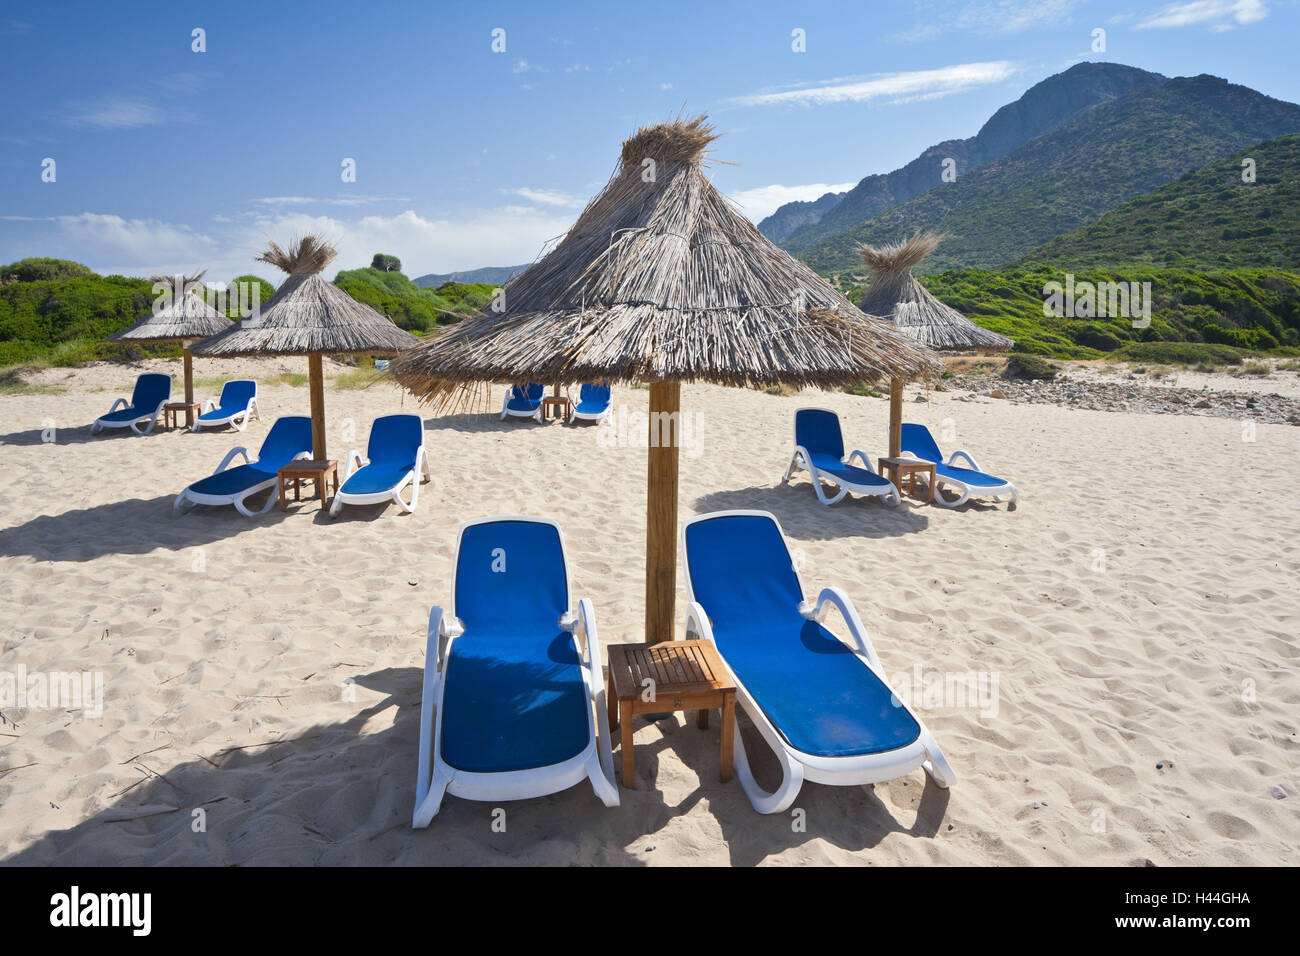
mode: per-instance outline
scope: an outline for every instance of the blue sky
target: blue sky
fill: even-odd
[[[994,111],[1040,80],[1081,60],[1108,60],[1176,76],[1210,72],[1284,100],[1300,101],[1300,71],[1294,67],[1300,15],[1296,0],[1014,0],[787,3],[466,3],[98,3],[0,6],[0,68],[7,101],[0,133],[0,263],[35,254],[74,258],[99,271],[141,275],[207,267],[212,280],[267,269],[252,260],[265,241],[318,229],[340,244],[339,268],[365,266],[375,251],[397,254],[410,275],[530,261],[565,230],[613,171],[620,143],[637,125],[707,111],[724,135],[714,146],[713,181],[756,221],[787,199],[808,199],[899,166],[936,141],[973,135]],[[1092,52],[1093,29],[1105,29],[1106,52]],[[342,182],[342,162],[355,159],[356,182]],[[193,29],[204,29],[206,51],[193,51]],[[54,159],[54,182],[41,181],[44,160]],[[504,30],[504,53],[492,50],[495,29]],[[805,50],[795,52],[795,30],[803,31]]]

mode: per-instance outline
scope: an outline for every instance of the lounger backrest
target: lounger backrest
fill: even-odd
[[[580,402],[600,405],[607,404],[610,399],[611,390],[609,384],[585,384],[581,386]]]
[[[803,599],[802,590],[779,526],[770,515],[721,515],[691,522],[685,529],[685,546],[691,592],[711,619],[715,633],[751,624],[760,626],[789,616]]]
[[[844,444],[839,419],[835,413],[826,409],[797,409],[795,424],[796,444],[805,448],[812,454],[822,454],[832,456],[837,460],[842,460],[844,455]]]
[[[251,380],[232,380],[224,383],[218,405],[222,409],[235,411],[246,408],[250,400],[256,396],[256,382]]]
[[[512,386],[511,401],[526,401],[531,404],[539,403],[542,397],[544,389],[540,383],[528,383],[522,386],[518,385]]]
[[[170,397],[171,385],[171,377],[165,374],[157,373],[147,373],[139,376],[135,384],[131,401],[131,408],[142,411],[151,411]]]
[[[413,463],[424,438],[423,422],[417,414],[397,414],[377,418],[372,425],[368,446],[368,458],[372,463],[381,462],[404,465]]]
[[[303,452],[310,453],[313,449],[310,418],[303,416],[283,416],[275,421],[260,448],[257,463],[264,470],[277,470]]]
[[[901,427],[901,451],[923,460],[939,462],[943,462],[943,456],[928,428],[924,424],[903,423]]]
[[[454,613],[470,631],[481,633],[535,633],[558,629],[558,620],[568,609],[567,569],[558,529],[551,524],[523,519],[502,519],[469,525],[462,530],[456,561],[454,589]]]

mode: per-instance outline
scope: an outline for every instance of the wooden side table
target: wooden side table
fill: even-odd
[[[632,717],[637,714],[697,710],[697,727],[707,730],[709,710],[716,707],[722,711],[720,774],[722,782],[730,781],[733,771],[733,752],[735,683],[712,643],[703,639],[649,643],[612,644],[608,646],[607,697],[611,730],[621,725],[622,781],[624,787],[635,789],[634,754]]]
[[[164,427],[178,427],[178,414],[183,411],[186,415],[187,425],[193,425],[193,416],[200,412],[201,406],[199,402],[169,402],[163,405]]]
[[[287,494],[289,482],[293,483],[294,501],[300,501],[300,484],[302,480],[312,480],[316,482],[316,488],[320,499],[322,511],[326,508],[327,481],[331,476],[333,480],[333,491],[337,493],[339,486],[337,460],[294,460],[277,471],[279,504],[282,511],[287,510],[288,501]]]
[[[887,467],[891,473],[891,479],[901,494],[903,489],[900,479],[907,476],[909,484],[908,495],[916,496],[915,478],[918,473],[928,475],[928,493],[925,500],[933,504],[936,481],[934,462],[903,458],[882,457],[878,459],[877,471],[883,474]]]
[[[545,396],[541,399],[542,415],[543,420],[552,419],[567,420],[572,410],[571,400],[566,396],[553,396]]]

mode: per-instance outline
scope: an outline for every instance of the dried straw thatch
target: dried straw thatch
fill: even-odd
[[[978,326],[959,312],[935,298],[910,272],[940,244],[942,236],[932,232],[919,232],[897,244],[882,246],[861,245],[859,251],[862,262],[872,270],[871,282],[859,305],[864,312],[882,317],[911,337],[936,350],[953,351],[970,349],[1007,350],[1014,345],[1013,340]]]
[[[310,235],[292,244],[287,252],[273,242],[259,258],[290,274],[260,312],[193,346],[194,354],[230,357],[248,355],[296,355],[316,353],[394,353],[420,341],[369,306],[359,303],[319,274],[336,256],[335,248]]]
[[[504,309],[491,307],[398,357],[392,368],[397,379],[416,396],[439,403],[450,402],[480,382],[706,381],[739,386],[780,384],[829,386],[870,381],[886,375],[910,378],[934,372],[936,358],[882,322],[864,315],[811,270],[766,239],[716,191],[700,167],[704,152],[716,135],[701,117],[642,128],[623,144],[619,167],[557,247],[504,287]]]
[[[167,287],[164,305],[140,321],[108,337],[110,341],[161,342],[204,338],[233,326],[233,322],[204,301],[200,282],[206,270],[191,276],[152,276],[151,281],[156,285],[160,284]]]

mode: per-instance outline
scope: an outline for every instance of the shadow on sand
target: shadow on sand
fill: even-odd
[[[884,505],[879,498],[850,495],[832,506],[822,505],[806,480],[795,479],[791,484],[766,485],[708,493],[695,499],[696,514],[734,509],[765,510],[776,517],[787,536],[801,540],[827,540],[845,537],[889,538],[921,532],[928,526],[927,505],[918,500],[904,496],[902,505],[894,506]]]
[[[637,747],[637,789],[620,788],[621,807],[605,809],[586,782],[547,797],[495,804],[471,802],[449,795],[428,831],[411,830],[422,674],[417,667],[385,669],[352,678],[358,706],[341,693],[337,707],[349,717],[284,738],[208,754],[184,753],[193,759],[173,766],[172,748],[136,755],[126,762],[141,779],[109,798],[109,805],[82,823],[46,834],[0,863],[8,865],[110,865],[128,863],[214,865],[393,863],[400,864],[559,864],[583,862],[632,865],[651,862],[656,838],[703,799],[721,831],[721,842],[733,865],[754,865],[773,854],[820,839],[851,853],[871,849],[892,832],[928,837],[938,833],[947,806],[948,794],[913,774],[906,779],[920,792],[915,822],[903,826],[868,787],[829,787],[806,783],[795,803],[807,828],[796,830],[791,813],[762,816],[752,810],[737,781],[718,782],[718,712],[713,712],[709,731],[697,730],[693,715],[677,715],[661,724],[666,737]],[[700,784],[674,807],[654,787],[661,753],[671,745]],[[754,771],[764,786],[774,786],[775,761],[752,732],[744,734]],[[396,707],[390,727],[380,719]]]

